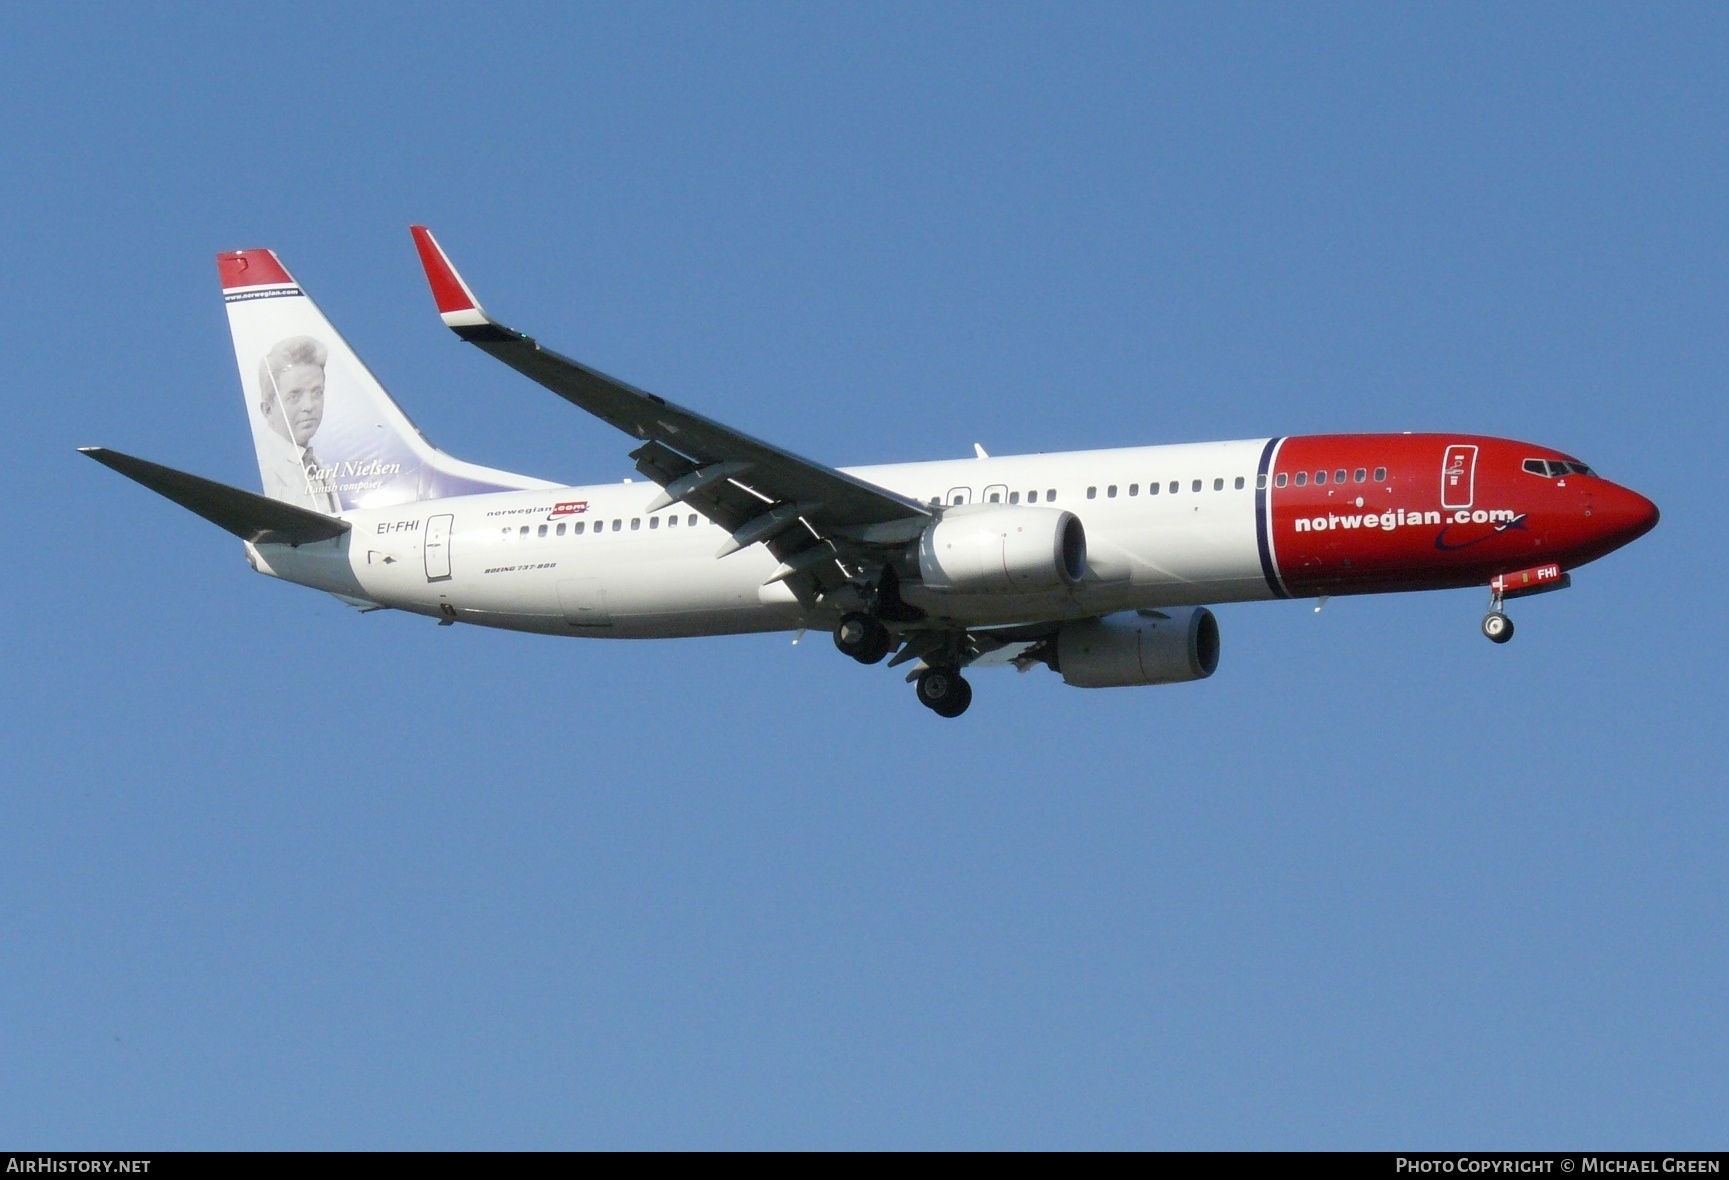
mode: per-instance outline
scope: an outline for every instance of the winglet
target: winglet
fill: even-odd
[[[457,272],[428,228],[414,224],[411,231],[440,315],[446,325],[462,335],[464,329],[488,326],[492,323],[470,289]]]

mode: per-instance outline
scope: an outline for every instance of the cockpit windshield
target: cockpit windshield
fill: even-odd
[[[1548,478],[1556,478],[1574,475],[1595,476],[1595,472],[1585,464],[1569,461],[1534,459],[1525,459],[1521,467],[1525,472]]]

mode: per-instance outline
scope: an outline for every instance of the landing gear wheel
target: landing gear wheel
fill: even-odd
[[[862,612],[852,612],[843,616],[834,633],[834,641],[838,650],[863,664],[875,664],[885,657],[894,644],[886,627],[873,616]]]
[[[1498,644],[1504,644],[1512,638],[1515,630],[1513,622],[1507,615],[1498,611],[1491,611],[1482,621],[1481,628],[1485,637]]]
[[[857,657],[861,663],[874,664],[879,662],[893,650],[895,643],[887,628],[876,621],[874,632],[874,641],[865,653]]]
[[[967,709],[972,699],[971,686],[958,672],[946,669],[930,668],[921,674],[915,684],[919,701],[938,715],[949,718],[957,717]]]

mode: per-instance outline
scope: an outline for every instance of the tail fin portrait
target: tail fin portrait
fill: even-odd
[[[325,514],[478,493],[558,486],[551,483],[463,462],[432,448],[270,250],[247,250],[218,254],[219,272],[265,496]]]

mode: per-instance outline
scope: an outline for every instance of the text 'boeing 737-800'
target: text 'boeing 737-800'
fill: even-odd
[[[328,592],[364,610],[391,608],[464,623],[566,636],[656,638],[824,628],[842,653],[864,664],[908,665],[920,702],[945,718],[962,714],[973,695],[962,670],[976,664],[1046,665],[1076,687],[1151,685],[1207,678],[1219,664],[1219,630],[1210,603],[1481,586],[1491,593],[1482,633],[1499,644],[1513,636],[1504,600],[1567,587],[1571,571],[1640,537],[1659,520],[1654,503],[1551,448],[1491,437],[1444,434],[1343,434],[1094,450],[838,469],[803,458],[563,357],[490,318],[427,229],[412,229],[440,316],[458,336],[630,436],[641,481],[572,487],[465,463],[430,446],[270,250],[242,250],[217,257],[264,493],[259,495],[99,447],[84,453],[239,536],[256,571]]]

